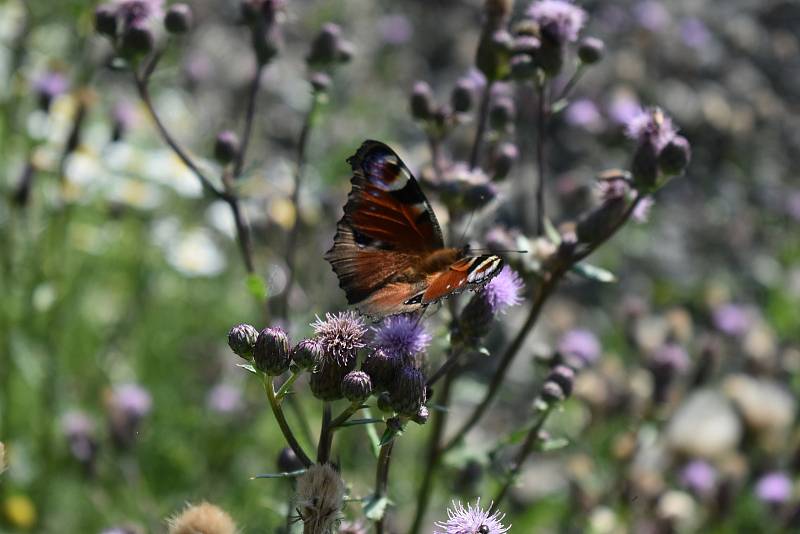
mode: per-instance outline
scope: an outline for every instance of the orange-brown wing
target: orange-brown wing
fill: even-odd
[[[491,255],[480,255],[461,259],[442,271],[428,276],[427,287],[421,297],[421,304],[425,305],[466,289],[476,289],[483,286],[499,273],[503,266],[503,260],[499,256]]]
[[[419,283],[424,288],[424,276],[413,277],[415,263],[426,254],[443,247],[442,234],[431,207],[413,176],[397,155],[384,144],[376,141],[365,141],[354,156],[348,159],[353,171],[352,188],[344,209],[344,215],[338,224],[333,246],[325,255],[337,276],[349,302],[370,315],[389,315],[407,307],[403,303],[420,291]]]

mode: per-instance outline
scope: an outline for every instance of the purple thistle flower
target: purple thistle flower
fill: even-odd
[[[703,460],[693,460],[684,467],[680,473],[680,479],[683,486],[699,495],[709,495],[714,488],[717,482],[717,471],[711,464]]]
[[[727,303],[716,308],[713,312],[713,322],[716,328],[725,334],[732,336],[741,336],[746,332],[752,323],[751,316],[745,308],[739,305],[732,303]]]
[[[348,311],[335,314],[327,313],[324,321],[318,317],[311,325],[314,329],[318,340],[327,356],[334,359],[340,365],[346,365],[354,357],[357,350],[365,346],[363,339],[367,329],[362,319],[353,311]]]
[[[658,153],[676,136],[677,131],[673,124],[671,119],[658,107],[651,108],[641,109],[627,122],[626,129],[626,135],[640,144],[651,142]]]
[[[139,385],[132,383],[127,383],[116,387],[113,392],[112,397],[112,403],[113,407],[126,416],[135,419],[141,419],[149,413],[152,407],[152,398],[149,392]]]
[[[762,501],[768,504],[776,505],[781,504],[789,500],[792,495],[792,481],[786,473],[779,471],[775,471],[766,474],[759,479],[756,485],[755,492],[757,497]]]
[[[400,357],[411,356],[425,351],[431,341],[431,337],[422,324],[415,318],[408,315],[388,316],[379,327],[373,328],[375,344],[384,349],[386,353],[394,357]]]
[[[623,92],[614,96],[608,106],[607,112],[610,118],[615,122],[619,124],[627,124],[636,116],[640,113],[641,109],[639,102],[633,95]]]
[[[590,331],[582,329],[574,329],[565,333],[561,338],[558,344],[558,350],[562,357],[566,359],[568,363],[573,363],[573,359],[578,361],[574,362],[583,365],[587,365],[592,363],[599,358],[601,350],[601,346],[599,341],[595,335]]]
[[[570,125],[581,127],[591,131],[597,131],[602,125],[602,118],[595,103],[592,100],[585,98],[574,100],[567,108],[565,114],[565,119]]]
[[[243,404],[241,390],[228,384],[220,383],[209,390],[206,400],[206,404],[210,410],[219,414],[226,415],[234,413],[240,410]]]
[[[461,503],[454,500],[451,507],[447,509],[448,521],[435,523],[437,530],[433,534],[502,534],[509,531],[510,527],[503,526],[502,521],[506,515],[498,512],[490,515],[488,511],[484,511],[480,506],[480,498],[474,506],[468,503],[466,509]]]
[[[554,32],[554,36],[561,43],[576,41],[579,33],[586,21],[587,15],[583,9],[565,0],[541,0],[531,4],[526,13],[543,28],[547,27]]]
[[[413,35],[413,27],[407,16],[400,14],[391,14],[381,17],[377,22],[378,32],[384,42],[390,45],[400,45],[409,41]]]
[[[651,357],[653,364],[678,372],[682,372],[688,369],[690,364],[689,356],[684,348],[675,343],[668,343],[663,345],[654,351]]]
[[[49,71],[42,74],[34,80],[32,85],[34,92],[38,95],[40,99],[46,99],[49,101],[58,96],[66,92],[69,86],[69,82],[65,76],[61,73],[56,71]]]
[[[137,22],[142,21],[163,16],[163,0],[116,0],[111,4],[116,8],[118,17],[120,16],[127,26]]]
[[[636,4],[633,8],[634,17],[640,26],[650,31],[656,32],[665,28],[670,23],[670,14],[660,1],[652,0],[646,0]]]
[[[483,289],[483,293],[493,313],[504,313],[508,307],[519,305],[522,301],[521,293],[524,289],[524,283],[518,274],[506,264],[502,269]]]

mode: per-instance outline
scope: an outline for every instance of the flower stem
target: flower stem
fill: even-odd
[[[389,470],[392,452],[395,440],[392,440],[381,447],[376,470],[376,481],[375,496],[376,500],[383,498],[387,495]],[[375,523],[375,530],[376,534],[384,534],[385,511]]]
[[[323,414],[317,453],[317,463],[322,464],[327,463],[329,459],[331,450],[333,435],[331,427],[331,403],[326,400],[323,404]]]
[[[546,215],[545,210],[545,147],[548,110],[546,104],[546,84],[540,81],[537,85],[537,101],[538,105],[537,118],[537,139],[536,146],[537,168],[537,178],[538,178],[536,190],[537,223],[536,230],[537,236],[544,236],[544,223]]]
[[[242,136],[241,147],[234,164],[233,176],[238,178],[241,174],[245,163],[246,154],[251,136],[252,132],[252,127],[255,114],[257,97],[260,84],[261,75],[265,64],[259,62],[255,70],[253,77],[250,82],[244,128]]]
[[[276,394],[277,402],[280,404],[283,400],[289,393],[290,389],[301,373],[299,372],[292,372],[289,377],[280,387]]]
[[[276,397],[272,381],[268,376],[262,374],[262,381],[270,405],[277,422],[288,444],[305,467],[310,467],[313,463],[297,441],[284,415],[281,407]]]
[[[551,104],[554,104],[569,97],[570,94],[581,78],[584,73],[586,69],[586,64],[580,63],[571,77],[555,99]]]
[[[471,149],[469,163],[470,170],[475,169],[478,164],[480,149],[484,134],[487,122],[489,105],[491,97],[491,91],[494,81],[487,81],[481,99],[478,116],[478,123],[473,143]]]
[[[461,346],[457,347],[451,347],[448,352],[448,356],[444,363],[427,379],[427,386],[432,387],[439,379],[448,374],[458,361],[462,353]]]
[[[335,418],[331,421],[330,426],[333,431],[337,430],[343,424],[356,412],[363,407],[363,402],[352,402],[350,406],[349,406],[344,410]]]

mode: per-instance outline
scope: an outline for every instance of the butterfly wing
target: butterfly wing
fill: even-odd
[[[333,246],[325,255],[337,276],[350,304],[356,304],[362,311],[371,315],[385,315],[415,310],[420,304],[403,304],[425,287],[425,276],[414,276],[414,267],[424,256],[444,247],[442,233],[431,207],[414,177],[396,153],[383,143],[376,141],[365,141],[353,157],[348,159],[353,171],[351,191],[344,209],[344,215],[338,224]],[[375,294],[381,288],[381,294]]]
[[[503,266],[503,260],[499,256],[491,255],[482,255],[460,259],[446,269],[428,276],[427,286],[420,301],[425,305],[466,289],[477,289],[489,282],[493,277],[499,273]]]

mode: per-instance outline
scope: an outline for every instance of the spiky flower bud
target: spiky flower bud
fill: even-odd
[[[430,416],[429,409],[425,406],[421,406],[418,411],[416,415],[412,417],[412,420],[419,425],[424,425],[428,420]]]
[[[410,98],[410,107],[413,118],[420,120],[430,120],[434,112],[435,104],[431,87],[425,81],[419,81],[414,84]]]
[[[395,377],[402,360],[396,357],[382,348],[378,348],[368,355],[362,364],[362,370],[370,376],[373,385],[376,390],[382,390],[387,389],[393,381]]]
[[[344,378],[342,382],[341,389],[343,396],[348,400],[352,402],[363,402],[372,394],[372,383],[369,375],[362,371],[350,371]]]
[[[248,324],[238,324],[231,328],[228,333],[228,342],[229,346],[234,353],[243,358],[248,360],[252,359],[254,350],[259,333],[254,327]]]
[[[255,368],[271,376],[277,376],[286,371],[289,367],[290,361],[289,352],[290,346],[287,334],[280,328],[265,328],[259,333],[253,353]]]
[[[393,410],[391,400],[391,396],[386,390],[378,396],[377,401],[377,405],[378,409],[385,413],[393,413]]]
[[[571,395],[576,374],[573,369],[565,365],[556,365],[550,372],[545,382],[555,382],[561,389],[565,398]]]
[[[463,309],[460,316],[458,325],[460,337],[466,340],[478,340],[487,335],[492,325],[492,320],[494,316],[491,306],[482,293],[476,293]]]
[[[492,168],[494,180],[503,180],[509,173],[514,164],[517,160],[519,156],[519,150],[515,144],[508,142],[503,142],[496,147],[492,156]]]
[[[539,397],[540,395],[541,400],[548,404],[552,404],[560,402],[566,399],[565,393],[558,383],[550,381],[546,381],[543,385]]]
[[[110,4],[101,4],[96,8],[94,21],[95,25],[95,29],[99,34],[114,38],[116,37],[118,28],[118,21],[116,7]]]
[[[604,42],[598,38],[592,37],[587,37],[582,39],[578,47],[578,56],[582,63],[587,64],[587,65],[596,63],[602,59],[605,48]]]
[[[322,347],[318,340],[312,338],[302,340],[293,347],[290,355],[293,362],[302,369],[311,369],[323,358],[324,354]]]
[[[498,30],[496,31],[484,31],[481,36],[477,50],[475,63],[477,67],[484,75],[488,81],[493,81],[504,78],[507,73],[509,68],[508,63],[512,45],[512,37],[506,30]]]
[[[283,41],[283,37],[279,27],[271,24],[269,25],[258,25],[251,33],[251,38],[252,46],[255,52],[258,63],[262,65],[268,64],[278,53],[281,47]]]
[[[155,43],[155,38],[145,19],[136,19],[127,25],[122,35],[122,39],[120,49],[120,53],[124,56],[129,57],[146,54],[153,50]]]
[[[167,31],[174,34],[180,34],[188,32],[193,24],[193,13],[191,9],[187,4],[180,3],[170,6],[164,18],[164,24]]]
[[[337,55],[340,49],[341,33],[341,28],[336,24],[328,22],[324,24],[312,42],[310,51],[306,59],[309,64],[322,66],[334,63],[338,59]]]
[[[687,139],[682,136],[675,136],[672,140],[668,142],[662,150],[658,157],[658,166],[665,175],[670,176],[682,174],[688,165],[691,158],[691,148]]]
[[[491,104],[489,111],[489,122],[493,129],[502,131],[507,130],[514,120],[515,114],[515,106],[513,100],[509,97],[501,97]]]
[[[417,414],[420,408],[426,401],[426,382],[424,374],[420,369],[410,366],[404,366],[398,373],[391,387],[391,400],[393,408],[398,414],[413,417]]]
[[[237,134],[229,130],[225,130],[217,134],[214,147],[214,157],[221,163],[226,164],[235,160],[239,153],[240,147],[240,143]]]
[[[451,103],[453,110],[458,113],[465,113],[470,111],[474,103],[475,91],[475,83],[469,78],[463,78],[458,80],[451,94]]]
[[[623,215],[626,207],[626,200],[622,197],[614,197],[606,200],[599,206],[582,214],[579,219],[576,228],[576,235],[578,240],[584,243],[593,243],[601,239],[607,235],[618,222]]]

